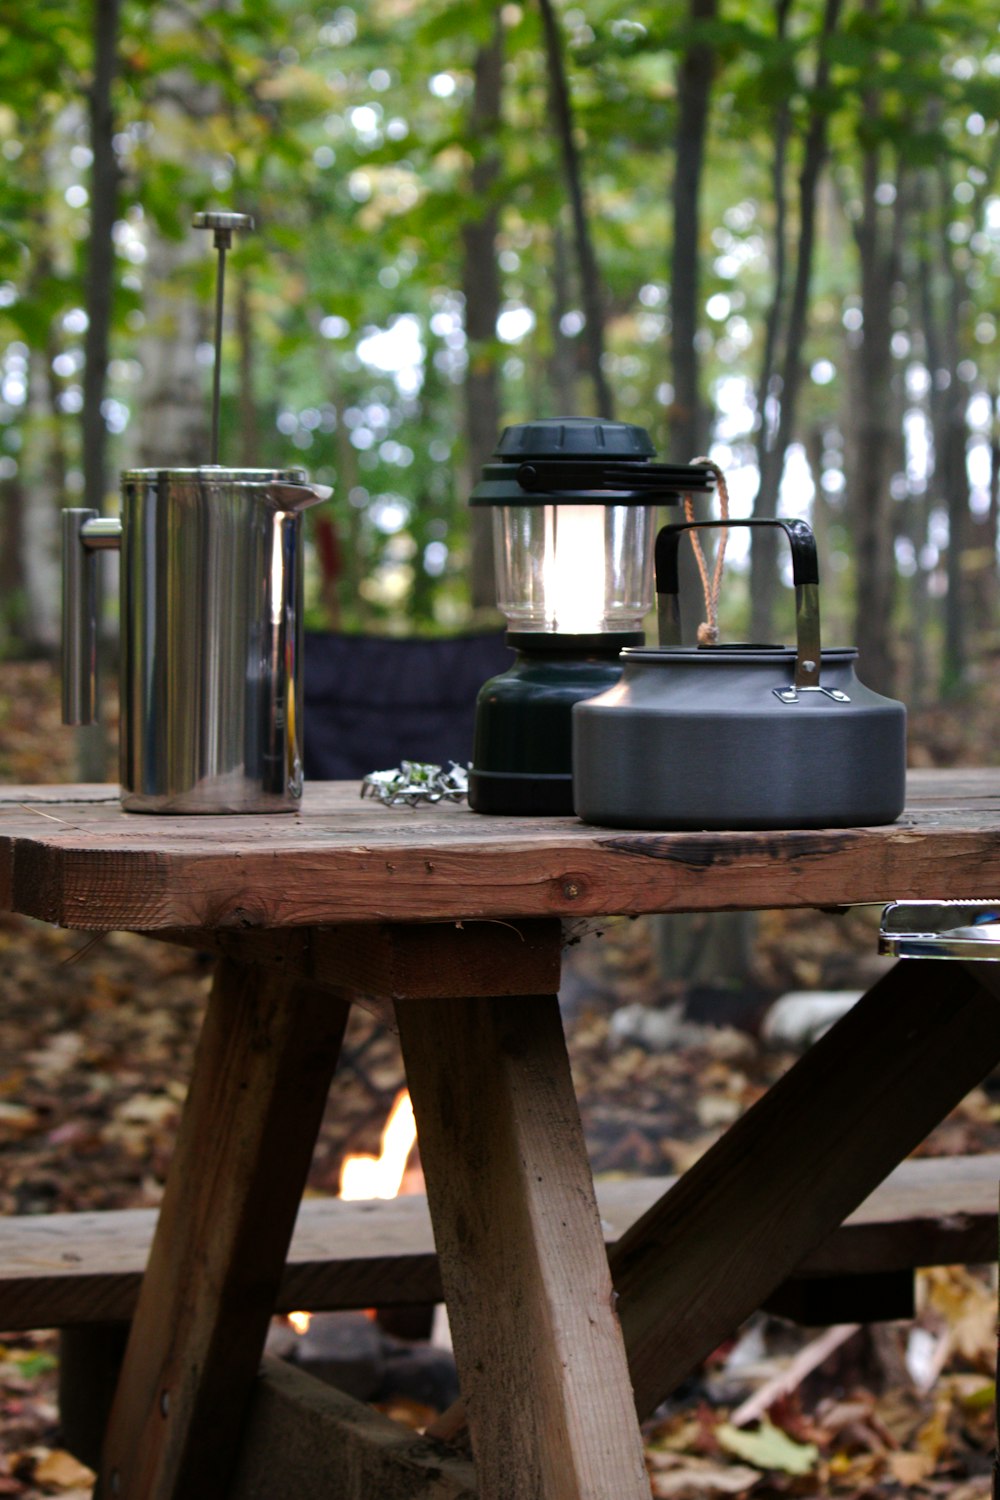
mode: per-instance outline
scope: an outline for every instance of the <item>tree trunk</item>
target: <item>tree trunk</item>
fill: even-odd
[[[770,425],[762,407],[758,446],[759,486],[753,509],[754,516],[776,515],[786,453],[794,435],[798,403],[804,369],[802,351],[806,342],[819,187],[827,155],[828,116],[824,98],[829,80],[828,43],[838,24],[842,0],[826,0],[818,48],[813,104],[806,135],[799,184],[799,235],[794,281],[784,334],[781,374],[777,392],[771,392],[780,405],[776,424]],[[768,641],[772,635],[776,573],[775,566],[777,539],[772,530],[754,534],[751,551],[751,640]],[[776,144],[775,185],[783,167]],[[776,320],[779,331],[784,320],[779,308]],[[763,378],[760,387],[768,399]],[[780,220],[775,233],[781,233]],[[776,297],[782,294],[776,285]]]
[[[86,299],[88,322],[84,345],[85,363],[83,377],[82,443],[85,506],[103,511],[107,493],[106,472],[107,428],[102,408],[106,391],[114,281],[115,250],[112,231],[118,215],[119,170],[112,142],[115,129],[111,91],[117,67],[117,47],[119,0],[96,0],[94,15],[94,71],[89,100],[92,161]]]
[[[788,197],[786,183],[786,168],[791,122],[790,98],[783,96],[774,113],[774,147],[770,174],[774,204],[773,285],[772,296],[765,322],[765,337],[756,397],[756,450],[759,486],[753,504],[753,516],[775,515],[784,452],[774,459],[779,434],[775,413],[782,394],[777,370],[786,297]],[[766,531],[750,535],[750,641],[767,642],[771,637],[777,579],[776,566],[776,539]],[[776,40],[784,43],[792,0],[779,0],[775,15]]]
[[[926,475],[922,493],[915,497],[910,509],[910,534],[918,561],[913,582],[909,658],[910,679],[907,701],[917,708],[924,706],[936,692],[928,642],[935,612],[930,589],[930,569],[923,564],[922,553],[930,538],[930,521],[934,503],[935,481],[933,471]],[[942,367],[944,356],[940,341],[939,322],[935,306],[934,271],[930,256],[935,237],[931,231],[926,174],[919,174],[914,182],[914,199],[918,214],[917,223],[918,233],[913,253],[912,281],[916,291],[915,307],[924,342],[924,361],[931,375],[927,415],[932,437],[932,466],[935,460],[936,405],[939,398],[933,373]]]
[[[549,365],[549,384],[553,414],[573,415],[576,410],[577,363],[575,341],[567,337],[562,328],[562,319],[571,310],[570,279],[568,274],[566,238],[558,221],[553,227],[550,326],[552,349]]]
[[[496,346],[496,327],[501,305],[501,285],[496,253],[499,212],[493,193],[500,168],[497,143],[500,119],[503,48],[503,30],[498,11],[490,44],[478,52],[474,67],[475,84],[469,129],[475,156],[470,179],[470,217],[463,227],[463,288],[469,361],[465,385],[466,462],[465,488],[470,491],[497,444],[502,416],[499,361]],[[496,608],[491,511],[485,507],[472,510],[470,518],[470,600],[473,610]]]
[[[253,468],[260,466],[260,423],[254,391],[255,348],[254,333],[249,292],[249,279],[245,271],[241,271],[235,279],[239,385],[238,393],[240,464]]]
[[[878,692],[892,692],[895,672],[890,640],[895,571],[893,548],[892,499],[890,494],[893,404],[888,396],[892,374],[888,317],[892,279],[884,262],[879,264],[863,250],[862,292],[865,321],[863,340],[854,358],[852,433],[848,482],[856,550],[856,611],[855,638],[864,668],[865,682]]]
[[[63,414],[57,410],[58,384],[51,365],[58,351],[54,326],[46,327],[41,345],[29,350],[26,375],[27,395],[17,480],[23,503],[17,527],[21,545],[17,565],[21,596],[20,645],[30,654],[54,654],[60,637],[59,511],[66,502],[66,464],[63,443]],[[30,301],[55,271],[54,247],[46,207],[46,192],[41,190],[34,201],[31,214],[33,257],[25,296]],[[51,143],[50,122],[43,117],[25,142],[25,180],[46,184]]]
[[[55,653],[60,639],[60,567],[56,552],[60,509],[66,502],[66,463],[61,437],[61,418],[54,406],[56,387],[51,365],[52,345],[30,352],[28,372],[27,427],[21,454],[21,476],[28,501],[22,523],[25,605],[23,642],[30,652]]]
[[[969,484],[966,457],[968,437],[966,410],[968,393],[956,373],[948,390],[943,426],[936,443],[947,506],[949,534],[946,563],[947,589],[945,605],[944,655],[942,664],[941,691],[945,697],[961,692],[965,686],[968,666],[968,580],[966,566],[970,540]]]
[[[983,522],[980,544],[986,556],[982,577],[981,612],[982,629],[988,634],[991,649],[995,641],[998,601],[1000,597],[1000,581],[997,569],[997,549],[1000,538],[1000,404],[991,395],[990,404],[992,419],[989,441],[989,453],[988,510]]]
[[[82,435],[83,496],[85,506],[103,513],[107,498],[107,426],[103,409],[106,394],[114,288],[115,249],[112,230],[118,216],[119,170],[112,140],[116,130],[111,89],[117,69],[119,0],[96,0],[94,11],[94,54],[93,77],[89,94],[90,147],[92,152],[86,300],[88,322],[84,342]],[[76,774],[82,782],[103,781],[108,773],[109,745],[106,726],[101,722],[79,728],[76,738]],[[97,567],[97,618],[101,622],[108,569]],[[106,658],[99,629],[98,651]]]
[[[671,253],[671,346],[674,401],[669,413],[669,461],[683,464],[706,452],[709,434],[708,412],[701,399],[700,362],[695,340],[701,309],[699,284],[700,250],[700,195],[715,53],[708,44],[696,39],[682,56],[678,71],[678,119],[673,197],[673,241]],[[706,963],[719,975],[716,959],[723,954],[724,979],[744,982],[748,976],[749,933],[742,913],[716,913],[707,919],[685,915],[656,919],[663,944],[661,955],[662,971],[667,977],[690,981],[691,975],[702,972]],[[679,555],[679,579],[684,638],[691,641],[703,611],[700,582],[691,547],[684,546]],[[693,27],[715,20],[718,0],[690,0],[689,17]],[[709,508],[696,499],[696,514],[703,519]]]
[[[210,337],[212,310],[201,303],[194,289],[193,267],[214,258],[211,237],[193,232],[187,224],[178,240],[151,232],[144,278],[144,324],[138,352],[143,374],[142,407],[138,438],[138,464],[153,467],[196,467],[210,462],[211,409],[208,375],[198,363],[198,347]],[[185,149],[190,156],[192,136],[209,137],[208,125],[221,108],[219,88],[180,66],[158,76],[154,88],[155,128],[147,149],[172,161]],[[151,26],[168,46],[187,24],[182,14],[162,5],[151,12]],[[191,170],[207,174],[215,158],[207,148],[190,161]]]
[[[700,196],[715,53],[707,43],[695,39],[680,59],[677,84],[678,116],[673,193],[673,238],[670,261],[671,362],[674,397],[669,413],[669,462],[685,464],[706,452],[709,435],[708,413],[701,397],[700,361],[696,340],[701,309],[699,284],[701,227]],[[680,600],[684,638],[691,641],[703,614],[700,580],[691,547],[683,546],[679,558]],[[689,0],[689,21],[694,26],[715,20],[718,0]],[[706,519],[710,506],[698,497],[694,507],[698,519]]]
[[[937,394],[934,425],[936,490],[945,497],[949,531],[946,561],[947,584],[941,690],[945,697],[963,690],[967,668],[967,582],[965,564],[970,519],[967,461],[968,427],[966,413],[968,394],[958,372],[961,361],[960,331],[963,300],[969,295],[967,278],[956,266],[951,244],[942,226],[938,233],[940,275],[944,288],[941,329],[943,351],[948,378],[947,386]],[[946,164],[942,165],[938,175],[940,210],[951,200],[952,181]]]
[[[3,653],[7,654],[11,646],[22,644],[24,635],[26,602],[23,569],[24,537],[24,521],[27,499],[23,477],[19,466],[17,474],[0,482],[0,599],[3,603],[1,620]]]
[[[192,292],[187,271],[194,259],[204,254],[204,242],[190,237],[175,242],[156,234],[150,238],[146,268],[145,321],[139,352],[143,373],[143,397],[139,436],[139,464],[150,467],[195,467],[209,462],[210,410],[206,387],[196,360],[196,350],[205,337],[208,325],[206,313]]]
[[[564,63],[562,42],[557,21],[550,0],[538,0],[544,31],[551,106],[555,129],[559,142],[572,216],[584,314],[586,321],[584,332],[588,368],[594,389],[596,415],[611,419],[614,414],[612,393],[603,368],[604,344],[604,314],[601,282],[593,245],[583,186],[581,164],[574,136],[574,125]]]
[[[700,255],[700,193],[714,61],[713,49],[706,42],[695,40],[680,59],[677,86],[678,116],[673,194],[673,238],[670,281],[671,342],[674,400],[669,414],[671,461],[685,464],[705,451],[709,424],[700,389],[700,362],[695,339],[700,315],[699,273]],[[693,27],[716,20],[719,0],[689,0],[689,18]]]
[[[861,215],[853,228],[859,256],[863,326],[853,361],[853,406],[847,468],[848,491],[856,548],[856,614],[855,637],[866,683],[878,692],[893,693],[897,670],[891,646],[895,569],[895,533],[891,485],[899,412],[898,394],[894,390],[894,362],[891,348],[893,299],[901,268],[901,230],[904,217],[903,168],[898,165],[895,200],[884,216],[875,193],[885,176],[877,145],[862,146]],[[870,125],[878,119],[878,100],[870,93],[863,102],[864,116]]]
[[[338,386],[335,363],[331,357],[327,362],[327,391],[338,412],[334,436],[337,480],[336,497],[338,503],[337,518],[344,531],[340,538],[342,566],[340,600],[336,609],[330,612],[333,628],[340,629],[343,617],[349,616],[348,623],[358,630],[369,629],[371,624],[370,609],[362,590],[364,549],[362,534],[364,522],[362,509],[350,503],[351,492],[360,485],[357,450],[350,441],[350,432],[343,418],[344,408],[351,403],[344,400]]]
[[[921,233],[917,267],[919,307],[928,368],[931,374],[929,409],[933,440],[933,472],[928,481],[924,510],[928,519],[932,509],[943,504],[948,516],[949,537],[945,561],[947,586],[944,603],[944,645],[939,688],[945,697],[962,690],[966,679],[972,581],[967,569],[972,519],[969,506],[967,392],[959,371],[963,355],[963,304],[971,297],[967,274],[958,263],[945,228],[949,222],[953,184],[947,162],[932,173],[926,173],[917,181],[917,192],[921,210]],[[995,549],[988,560],[987,575],[996,581]]]

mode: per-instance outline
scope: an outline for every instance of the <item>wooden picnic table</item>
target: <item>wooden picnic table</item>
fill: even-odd
[[[596,829],[571,818],[486,818],[454,804],[392,809],[359,798],[357,784],[310,784],[297,816],[161,817],[122,813],[113,787],[19,787],[0,792],[0,907],[85,931],[127,929],[216,951],[219,963],[107,1435],[96,1494],[128,1500],[221,1500],[238,1463],[241,1431],[351,1001],[394,1010],[418,1125],[422,1162],[475,1462],[477,1493],[485,1500],[631,1500],[648,1497],[638,1422],[787,1277],[1000,1059],[1000,1015],[992,966],[932,961],[897,965],[623,1236],[607,1262],[556,999],[565,936],[609,914],[836,906],[926,898],[991,898],[1000,892],[1000,771],[914,772],[905,814],[891,827],[793,832],[671,833]],[[396,1496],[354,1432],[351,1446],[328,1457],[346,1495]]]

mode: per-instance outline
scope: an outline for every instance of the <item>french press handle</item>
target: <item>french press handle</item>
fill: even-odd
[[[97,657],[98,635],[97,551],[120,547],[122,527],[119,519],[101,517],[95,509],[69,508],[62,511],[63,585],[62,602],[62,719],[65,724],[82,725],[95,723],[97,716]]]
[[[801,519],[755,518],[740,520],[671,523],[662,528],[656,538],[654,556],[660,646],[668,648],[682,645],[678,560],[680,536],[686,531],[725,527],[780,528],[788,538],[792,554],[797,646],[793,689],[819,688],[821,652],[818,561],[814,534],[808,524]]]

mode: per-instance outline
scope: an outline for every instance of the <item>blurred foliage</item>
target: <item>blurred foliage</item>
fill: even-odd
[[[255,213],[258,231],[236,242],[231,287],[243,280],[250,320],[238,335],[231,294],[223,371],[222,455],[237,463],[251,436],[259,463],[300,463],[336,488],[329,512],[336,535],[313,549],[310,620],[353,629],[441,631],[471,625],[462,396],[467,361],[460,290],[469,175],[476,153],[500,145],[498,254],[505,300],[494,344],[475,353],[500,365],[505,420],[591,409],[571,221],[550,111],[542,24],[532,3],[502,5],[506,56],[500,142],[477,140],[468,131],[475,50],[489,40],[495,9],[469,0],[372,0],[364,6],[245,0],[209,7],[194,0],[122,0],[115,146],[121,171],[117,296],[106,409],[114,470],[134,461],[146,412],[141,357],[153,241],[192,239],[191,213],[210,204]],[[715,457],[730,473],[736,513],[748,514],[757,482],[755,435],[764,328],[781,253],[797,253],[796,185],[811,117],[824,111],[830,127],[797,434],[786,459],[783,508],[813,514],[825,553],[828,616],[841,640],[851,636],[854,549],[844,474],[852,433],[851,366],[863,341],[858,232],[871,164],[879,216],[902,241],[902,273],[891,289],[893,373],[886,399],[899,433],[895,501],[899,642],[937,640],[946,581],[949,501],[935,458],[934,392],[960,382],[970,576],[987,604],[969,622],[988,641],[995,590],[997,501],[1000,43],[986,0],[846,0],[829,46],[830,80],[815,90],[821,0],[787,0],[784,10],[725,0],[712,23],[692,24],[686,4],[569,0],[557,7],[607,316],[606,361],[619,417],[647,426],[663,452],[673,395],[668,276],[678,63],[693,41],[711,45],[715,67],[702,195],[700,347]],[[14,506],[26,447],[58,440],[71,501],[78,488],[83,276],[88,244],[88,86],[92,70],[91,8],[41,0],[0,19],[0,490]],[[205,240],[170,272],[175,293],[209,308],[214,262]],[[775,169],[775,120],[788,118],[787,153]],[[40,367],[51,371],[47,403],[31,397]],[[931,323],[943,321],[949,350],[930,349]],[[776,222],[776,181],[789,195],[786,221]]]

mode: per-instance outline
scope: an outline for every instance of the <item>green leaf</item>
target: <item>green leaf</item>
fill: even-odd
[[[974,1392],[960,1397],[960,1403],[966,1411],[984,1411],[992,1408],[996,1402],[997,1390],[995,1381],[989,1381]]]
[[[747,1432],[728,1424],[722,1424],[715,1430],[715,1435],[722,1448],[762,1470],[776,1470],[795,1475],[802,1475],[812,1472],[819,1460],[819,1450],[815,1444],[799,1444],[765,1418],[756,1432]]]
[[[17,1366],[20,1375],[26,1379],[33,1379],[38,1376],[49,1372],[57,1367],[58,1362],[54,1355],[44,1350],[37,1351],[13,1352],[13,1359]]]

